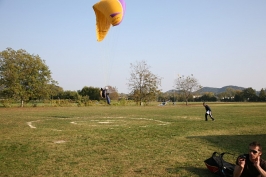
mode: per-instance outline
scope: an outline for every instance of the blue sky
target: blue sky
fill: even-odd
[[[154,1],[126,0],[126,12],[122,23],[118,26],[111,28],[104,42],[96,42],[95,15],[92,7],[98,0],[45,0],[41,1],[31,0],[0,0],[0,52],[11,46],[14,50],[23,49],[29,53],[38,55],[45,61],[52,73],[52,76],[64,90],[81,90],[84,86],[101,87],[108,85],[116,87],[120,93],[128,93],[127,83],[130,76],[130,63],[145,60],[150,67],[152,73],[162,78],[161,91],[167,91],[174,88],[174,82],[178,74],[186,76],[192,74],[197,78],[200,84],[205,87],[221,87],[229,85],[234,85],[244,87],[251,87],[258,91],[262,88],[266,88],[266,1],[262,0],[182,0]]]

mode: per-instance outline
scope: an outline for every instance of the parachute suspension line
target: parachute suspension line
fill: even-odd
[[[104,86],[108,84],[109,84],[109,67],[110,63],[109,65],[110,53],[110,46],[109,48],[110,44],[108,43],[110,43],[108,39],[106,37],[106,39],[100,42],[100,48],[101,52],[100,50],[101,56],[101,65],[102,69],[101,67],[102,83],[103,85],[101,86]]]
[[[109,35],[106,36],[104,40],[100,42],[101,46],[102,56],[102,67],[103,74],[102,72],[103,78],[103,86],[109,85],[110,77],[111,71],[110,73],[111,67],[111,61],[113,56],[112,55],[113,52],[112,51],[113,49],[111,36],[112,36],[111,32],[113,31],[109,30]]]
[[[119,44],[118,46],[120,33],[121,28],[111,27],[110,32],[110,36],[109,45],[108,43],[110,51],[109,56],[108,75],[108,81],[113,80],[112,77],[113,71],[113,67],[116,65],[114,64],[119,65],[117,57],[117,55],[119,52]],[[108,83],[107,83],[108,85],[110,84]]]
[[[118,66],[119,64],[116,62],[118,61],[116,57],[117,57],[117,53],[119,52],[119,44],[118,46],[120,39],[119,41],[120,31],[121,29],[116,28],[112,26],[111,27],[108,33],[108,34],[103,41],[100,42],[101,47],[101,55],[102,53],[101,62],[102,68],[103,74],[102,72],[104,83],[103,81],[104,86],[113,85],[111,84],[110,83],[110,79],[112,79],[112,73],[115,62]]]

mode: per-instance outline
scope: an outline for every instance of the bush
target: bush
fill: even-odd
[[[12,107],[12,103],[15,101],[11,99],[3,99],[2,98],[1,103],[4,107]]]
[[[119,100],[119,105],[124,106],[128,105],[127,104],[127,100],[123,98]]]

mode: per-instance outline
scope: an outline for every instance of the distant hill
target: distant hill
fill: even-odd
[[[247,89],[243,87],[228,85],[230,86],[225,86],[221,88],[209,87],[204,87],[197,91],[198,92],[200,93],[211,92],[215,94],[218,94],[226,91],[227,88],[231,88],[235,90],[242,90]],[[170,90],[165,93],[170,93],[177,92],[177,90]]]
[[[243,87],[228,85],[230,86],[225,86],[221,88],[207,87],[203,87],[202,89],[198,90],[199,93],[212,92],[216,94],[218,94],[226,91],[226,89],[231,88],[235,90],[242,90],[247,89]]]

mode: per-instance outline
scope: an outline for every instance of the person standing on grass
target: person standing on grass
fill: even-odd
[[[248,154],[240,155],[236,160],[236,165],[234,170],[233,177],[266,177],[266,161],[261,158],[262,152],[262,146],[257,142],[253,142],[249,144],[249,152]]]
[[[205,116],[205,121],[209,121],[208,120],[207,116],[209,115],[211,118],[213,122],[215,120],[212,116],[211,108],[206,104],[204,103],[206,102],[203,102],[203,106],[204,106],[206,111]]]

